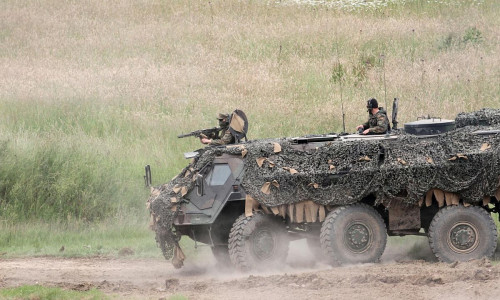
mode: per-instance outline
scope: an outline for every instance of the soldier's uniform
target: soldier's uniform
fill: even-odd
[[[219,134],[219,136],[222,138],[216,139],[212,139],[210,145],[219,145],[234,144],[235,142],[235,138],[231,133],[229,130],[229,125],[227,128],[223,128]]]
[[[369,114],[371,115],[370,116],[367,122],[363,124],[364,129],[368,129],[369,127],[369,134],[382,134],[386,133],[389,129],[389,121],[385,110],[381,107],[380,107],[378,112],[374,115]]]
[[[217,117],[219,120],[222,129],[219,133],[217,138],[212,139],[212,140],[209,145],[219,145],[234,144],[236,139],[235,138],[231,133],[229,129],[229,125],[228,121],[229,117],[229,114],[223,114],[219,113]],[[226,119],[226,120],[225,124],[221,124],[222,119]]]

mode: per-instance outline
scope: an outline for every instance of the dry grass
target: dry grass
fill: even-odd
[[[366,119],[365,100],[376,96],[384,105],[394,97],[400,97],[400,121],[408,121],[427,114],[452,119],[458,112],[500,106],[500,3],[495,0],[485,0],[480,4],[457,0],[458,5],[445,5],[416,0],[404,5],[392,4],[385,8],[352,12],[332,9],[324,6],[295,5],[289,1],[167,1],[153,0],[131,1],[20,1],[8,0],[0,2],[0,108],[4,113],[0,122],[2,138],[34,143],[49,138],[54,142],[90,153],[94,148],[106,149],[111,163],[124,169],[122,181],[141,182],[138,167],[148,163],[163,169],[155,179],[164,180],[175,174],[184,163],[179,153],[201,146],[195,139],[176,140],[175,135],[196,129],[215,126],[215,112],[241,108],[250,118],[250,139],[342,131],[339,86],[330,82],[333,65],[341,63],[347,71],[343,94],[347,131]],[[465,36],[473,27],[481,34],[466,40]]]
[[[379,55],[385,54],[387,98],[401,97],[401,118],[408,120],[427,112],[452,118],[457,112],[498,105],[499,49],[498,4],[488,1],[481,5],[452,10],[448,15],[433,10],[432,4],[426,4],[422,12],[401,8],[386,9],[381,12],[352,13],[328,10],[323,7],[281,5],[263,1],[243,2],[211,1],[141,1],[133,4],[128,1],[54,1],[39,2],[4,1],[1,5],[2,33],[0,96],[3,101],[27,101],[37,103],[57,101],[99,101],[113,106],[120,105],[146,121],[152,113],[161,112],[161,107],[168,107],[172,126],[179,118],[189,121],[178,126],[184,130],[212,125],[212,117],[217,110],[228,111],[237,106],[247,112],[252,122],[251,137],[303,134],[311,132],[340,130],[339,90],[328,81],[333,64],[338,60],[349,70],[361,63],[362,57],[373,57],[378,64],[367,69],[363,79],[355,84],[355,78],[349,78],[344,88],[346,111],[350,128],[364,119],[363,102],[369,97],[384,98],[383,71]],[[476,26],[484,36],[482,44],[468,44],[439,51],[439,42],[451,33],[460,40],[467,28]]]

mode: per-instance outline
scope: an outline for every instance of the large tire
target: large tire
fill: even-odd
[[[434,217],[430,225],[428,234],[429,238],[430,248],[438,259],[443,262],[467,261],[484,257],[490,257],[494,254],[497,244],[497,228],[490,214],[484,208],[472,206],[466,207],[461,205],[457,206],[448,206],[441,209]]]
[[[229,256],[234,266],[242,271],[249,271],[253,269],[262,269],[272,267],[278,267],[284,265],[288,251],[289,242],[286,229],[284,224],[280,219],[273,216],[260,213],[255,213],[248,218],[244,215],[240,216],[234,223],[229,236]]]
[[[321,230],[320,241],[327,260],[332,264],[337,265],[378,262],[385,249],[387,238],[387,234],[385,225],[379,213],[372,207],[365,204],[356,204],[352,205],[339,207],[330,212],[322,225]]]

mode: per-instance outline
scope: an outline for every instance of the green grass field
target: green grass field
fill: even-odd
[[[77,299],[86,300],[96,300],[119,299],[119,297],[107,295],[95,289],[92,289],[88,291],[80,291],[66,290],[59,288],[49,287],[45,287],[38,285],[33,285],[31,286],[24,286],[13,288],[4,289],[0,290],[0,299],[5,300],[31,299],[56,300],[73,300]],[[169,296],[168,300],[187,300],[187,298],[181,295]]]
[[[65,244],[64,255],[114,255],[124,247],[133,247],[137,256],[160,255],[148,226],[148,215],[145,206],[149,191],[144,188],[143,167],[151,164],[154,185],[166,182],[187,164],[181,153],[202,147],[195,138],[176,139],[176,135],[198,129],[216,126],[215,113],[243,109],[250,121],[249,138],[255,139],[342,131],[342,104],[346,115],[346,130],[352,132],[366,117],[365,100],[375,96],[383,106],[390,105],[394,97],[400,97],[399,119],[403,122],[425,115],[453,118],[459,112],[500,106],[500,2],[495,0],[473,1],[389,1],[387,6],[335,8],[328,4],[308,5],[301,1],[165,1],[155,0],[131,1],[23,1],[5,0],[0,3],[0,221],[0,253],[7,255],[60,255],[59,248]]]
[[[58,288],[49,287],[45,287],[37,285],[32,286],[25,286],[14,288],[4,289],[0,290],[0,299],[33,299],[56,300],[71,300],[75,299],[96,300],[113,299],[107,296],[103,293],[94,289],[84,292],[73,291],[69,291]]]

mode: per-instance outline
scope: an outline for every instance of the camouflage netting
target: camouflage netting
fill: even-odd
[[[500,124],[500,110],[498,109],[483,108],[481,110],[469,113],[461,113],[457,115],[456,120],[456,127],[459,128],[467,126],[486,125],[496,125]]]
[[[183,266],[184,255],[179,246],[179,241],[181,237],[175,230],[173,223],[178,213],[179,208],[184,196],[194,187],[194,180],[197,173],[202,167],[213,161],[214,153],[206,148],[198,151],[200,154],[197,159],[185,168],[175,177],[171,181],[156,188],[152,188],[152,192],[147,202],[151,215],[151,228],[155,231],[157,243],[161,249],[163,254],[166,259],[173,259],[172,262],[175,267],[179,268]],[[241,149],[224,149],[225,153],[241,154]],[[208,155],[203,155],[206,151]]]
[[[182,170],[180,174],[175,177],[168,183],[156,188],[152,188],[152,192],[147,202],[151,215],[151,226],[156,234],[156,240],[166,260],[174,258],[172,262],[176,268],[182,267],[184,256],[179,246],[179,241],[181,237],[175,230],[173,226],[174,221],[177,216],[180,202],[182,198],[192,188],[192,184],[190,165]]]
[[[259,202],[269,207],[311,200],[320,205],[344,205],[357,202],[370,195],[375,195],[378,202],[398,196],[409,204],[418,202],[429,189],[436,188],[457,194],[466,202],[477,202],[482,200],[485,195],[493,196],[498,186],[500,135],[470,135],[469,133],[478,128],[463,128],[431,140],[403,134],[393,141],[384,140],[333,142],[306,153],[292,148],[289,140],[280,140],[282,152],[275,154],[269,144],[258,144],[248,148],[247,161],[253,158],[268,157],[260,169],[256,163],[248,163],[245,167],[245,177],[242,184],[246,192]],[[275,181],[275,185],[270,184],[270,193],[266,194],[261,190],[265,183]],[[298,173],[293,174],[283,167],[295,169]],[[481,151],[484,143],[488,149]]]
[[[473,113],[459,114],[456,120],[457,129],[433,138],[422,138],[402,133],[393,139],[332,141],[309,151],[299,150],[291,139],[281,139],[252,141],[239,146],[202,149],[198,157],[175,178],[155,191],[149,200],[158,242],[166,258],[171,258],[178,247],[178,238],[172,225],[179,203],[184,195],[193,187],[196,173],[212,161],[215,157],[224,153],[245,156],[245,175],[241,184],[247,194],[263,206],[272,207],[294,204],[310,200],[319,205],[345,205],[358,202],[367,197],[373,197],[376,203],[389,203],[393,198],[408,204],[420,203],[429,190],[436,189],[452,194],[465,203],[481,202],[485,196],[494,197],[499,186],[500,164],[500,134],[470,134],[475,131],[489,129],[500,130],[500,110],[484,109]],[[183,257],[179,247],[177,256]]]

